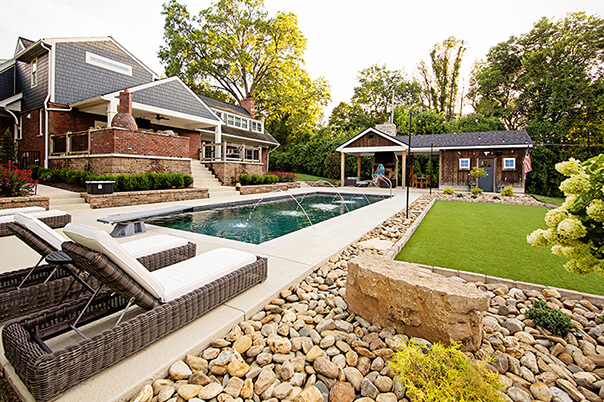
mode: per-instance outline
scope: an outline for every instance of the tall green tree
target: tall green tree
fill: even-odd
[[[3,135],[2,146],[0,150],[0,165],[7,164],[9,160],[15,162],[15,145],[14,141],[13,136],[8,128]]]
[[[275,115],[274,120],[279,122],[286,115],[295,116],[295,123],[285,123],[294,128],[301,122],[310,126],[318,121],[320,108],[329,100],[329,90],[324,79],[311,80],[302,66],[306,40],[298,27],[297,17],[293,13],[281,12],[272,17],[264,10],[264,0],[220,0],[194,17],[190,15],[185,6],[174,0],[164,4],[162,13],[165,17],[164,34],[164,43],[158,54],[164,64],[168,76],[177,75],[194,90],[214,96],[213,88],[217,86],[230,95],[226,98],[239,102],[248,97],[258,98],[259,102],[256,111],[264,117]],[[306,108],[306,114],[300,115],[300,107]],[[277,84],[280,92],[271,89]]]
[[[357,104],[363,108],[369,115],[383,122],[388,119],[388,112],[394,102],[394,107],[400,106],[411,107],[417,107],[420,103],[420,98],[421,88],[420,84],[415,81],[406,80],[401,70],[389,70],[385,66],[373,65],[360,71],[357,76],[358,84],[354,89],[354,93],[352,99],[353,104]]]
[[[508,128],[528,127],[534,141],[546,143],[586,143],[589,136],[592,142],[601,142],[604,129],[604,38],[604,20],[598,16],[578,12],[569,14],[558,20],[543,18],[536,23],[530,32],[510,39],[491,48],[484,64],[477,68],[473,77],[471,93],[479,111],[501,117]]]
[[[430,65],[423,61],[420,62],[418,68],[421,77],[423,88],[424,102],[432,109],[439,113],[443,112],[448,120],[455,118],[455,107],[457,103],[459,84],[459,74],[461,65],[466,49],[466,42],[452,36],[439,43],[435,44],[430,52]]]

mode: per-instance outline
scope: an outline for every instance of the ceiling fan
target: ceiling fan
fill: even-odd
[[[164,120],[169,120],[169,118],[161,116],[160,114],[157,114],[155,120],[159,121]]]

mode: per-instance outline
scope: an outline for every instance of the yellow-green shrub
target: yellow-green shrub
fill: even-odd
[[[503,401],[504,399],[500,391],[501,385],[498,374],[486,369],[483,364],[474,362],[468,359],[464,353],[460,351],[460,343],[454,343],[449,348],[439,343],[434,344],[429,350],[423,345],[408,342],[397,352],[393,356],[389,365],[407,391],[407,397],[414,402],[423,402],[490,401]]]
[[[513,187],[511,186],[506,186],[501,190],[500,194],[503,196],[513,196],[514,194]]]
[[[454,192],[453,188],[449,187],[447,187],[443,189],[443,194],[449,195],[453,195],[454,193]]]

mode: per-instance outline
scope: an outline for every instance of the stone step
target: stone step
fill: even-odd
[[[72,205],[85,204],[85,202],[83,198],[79,197],[75,198],[76,197],[64,198],[56,198],[53,196],[50,201],[50,205],[53,206],[53,205],[57,206],[66,205]]]

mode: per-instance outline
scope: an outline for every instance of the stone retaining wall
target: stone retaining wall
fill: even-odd
[[[50,169],[67,169],[91,171],[94,175],[113,174],[135,174],[151,172],[156,173],[174,173],[191,174],[190,160],[185,158],[181,159],[172,158],[150,157],[138,157],[118,155],[94,155],[92,156],[73,156],[51,157],[49,163]]]
[[[189,200],[198,199],[209,198],[209,193],[208,189],[196,188],[187,188],[183,189],[159,190],[142,191],[121,192],[110,194],[101,194],[97,195],[82,193],[82,196],[85,200],[93,209],[114,207],[132,205],[136,205]]]
[[[48,210],[50,198],[46,196],[34,195],[33,196],[17,197],[0,198],[0,210],[3,209],[16,208],[37,206],[38,207],[42,207]]]
[[[241,195],[257,194],[262,193],[266,193],[280,190],[282,191],[286,191],[291,188],[300,188],[300,182],[288,182],[286,183],[266,184],[260,185],[256,185],[242,186],[238,187],[238,191],[239,191]]]

